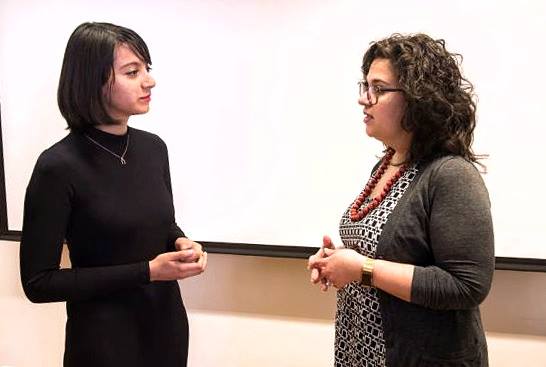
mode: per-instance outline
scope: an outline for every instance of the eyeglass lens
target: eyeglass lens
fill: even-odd
[[[377,95],[372,85],[367,86],[364,82],[360,82],[358,83],[359,87],[359,95],[362,97],[366,97],[369,103],[373,105],[373,104],[377,103]]]

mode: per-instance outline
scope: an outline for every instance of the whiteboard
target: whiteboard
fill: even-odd
[[[143,37],[150,49],[156,83],[150,113],[129,119],[131,126],[158,134],[168,144],[177,222],[194,240],[288,246],[320,246],[322,234],[330,234],[339,244],[338,223],[343,212],[361,190],[382,146],[365,135],[361,108],[357,103],[357,82],[361,77],[361,59],[370,42],[397,32],[406,33],[424,32],[435,38],[445,38],[449,50],[463,54],[463,72],[475,86],[478,97],[478,123],[475,135],[475,152],[489,154],[485,181],[490,193],[496,240],[496,256],[546,260],[545,232],[542,211],[546,206],[546,198],[540,191],[545,175],[542,169],[545,159],[546,76],[543,71],[546,3],[539,1],[459,1],[369,1],[355,0],[323,1],[298,0],[184,1],[75,1],[1,0],[0,5],[0,97],[8,229],[21,230],[24,192],[38,154],[68,133],[56,103],[56,90],[65,46],[71,32],[83,21],[106,21],[132,28]]]

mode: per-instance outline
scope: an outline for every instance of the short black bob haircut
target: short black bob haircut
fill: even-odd
[[[60,77],[57,96],[60,112],[67,122],[68,128],[73,131],[81,131],[88,127],[103,124],[111,124],[116,123],[105,109],[103,97],[103,88],[113,75],[114,51],[116,46],[122,44],[128,46],[146,65],[151,65],[151,58],[147,46],[141,37],[131,29],[108,23],[87,22],[78,26],[70,37],[65,52]]]

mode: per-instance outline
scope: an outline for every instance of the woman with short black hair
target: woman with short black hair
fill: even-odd
[[[67,316],[64,366],[186,366],[188,346],[188,323],[177,280],[200,274],[205,270],[207,257],[199,244],[188,239],[175,222],[167,149],[165,144],[158,136],[127,126],[130,115],[147,113],[155,81],[150,73],[151,59],[146,44],[133,30],[107,23],[84,23],[75,30],[69,39],[64,58],[58,92],[58,104],[71,132],[66,137],[42,153],[38,159],[26,192],[20,256],[21,276],[24,291],[32,302],[67,301]],[[71,269],[60,269],[60,260],[64,239],[69,249]]]

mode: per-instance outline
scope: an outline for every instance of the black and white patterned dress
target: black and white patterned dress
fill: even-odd
[[[338,291],[337,296],[336,328],[335,343],[335,367],[354,367],[358,366],[373,367],[385,367],[385,347],[379,301],[376,289],[362,286],[354,281]],[[416,175],[417,167],[412,165],[392,187],[390,192],[380,205],[361,220],[357,222],[352,222],[349,216],[349,207],[342,217],[340,224],[340,235],[345,248],[353,249],[368,257],[375,258],[377,244],[383,228],[390,214]]]

